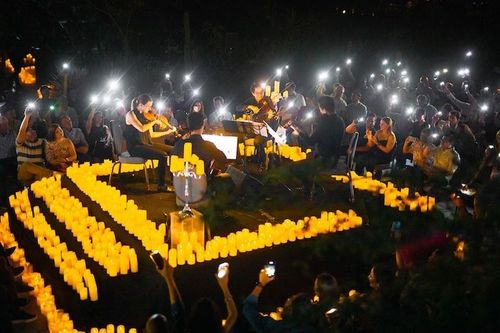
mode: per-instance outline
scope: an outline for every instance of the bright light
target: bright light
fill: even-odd
[[[390,74],[391,70],[390,68],[387,68],[385,71],[386,74]]]
[[[27,108],[30,109],[35,109],[36,106],[34,102],[28,102],[27,104]]]
[[[191,75],[190,74],[186,74],[184,77],[184,81],[187,82],[189,82],[191,79]]]
[[[351,65],[352,63],[352,59],[348,58],[346,61],[347,66],[348,65]]]
[[[103,104],[109,104],[111,100],[110,96],[107,95],[103,97]]]
[[[194,89],[193,92],[193,96],[198,96],[200,92],[200,90],[198,89]]]
[[[385,58],[382,62],[382,66],[383,64],[384,66],[388,64],[388,60],[386,59]]]
[[[108,85],[109,89],[113,91],[118,89],[119,85],[119,81],[116,79],[112,79],[108,81]]]
[[[287,65],[286,64],[285,69],[289,69],[289,65]]]
[[[292,101],[288,103],[288,108],[290,108],[294,107],[294,102]]]
[[[404,83],[409,83],[410,82],[410,78],[408,77],[404,77],[403,80]]]
[[[441,71],[436,71],[434,74],[435,77],[439,77],[441,73],[439,72]]]
[[[390,102],[390,104],[395,105],[397,105],[399,102],[399,96],[395,94],[394,93],[391,97]]]
[[[442,80],[440,83],[440,86],[444,86],[445,84],[444,80],[443,82]]]
[[[402,64],[400,60],[399,63],[398,61],[396,65],[398,66],[396,67],[400,67]]]
[[[56,109],[55,108],[54,105],[50,105],[49,109],[52,110]]]
[[[264,89],[266,88],[266,82],[261,82],[260,85],[261,88]]]
[[[165,76],[166,79],[170,79],[170,74],[168,73],[166,73]]]
[[[415,109],[411,106],[409,107],[407,107],[406,111],[405,111],[407,115],[409,115],[413,114],[414,110]]]
[[[344,10],[343,9],[342,14],[346,14],[346,10]]]
[[[158,101],[156,104],[156,108],[161,111],[162,110],[165,108],[165,103],[162,101]]]
[[[486,92],[490,91],[489,90],[489,87],[485,87],[482,89]]]
[[[360,117],[358,120],[358,122],[364,122],[365,118],[364,117]]]
[[[438,133],[435,133],[431,134],[432,138],[436,139],[437,137],[438,139],[439,135]]]
[[[470,74],[470,72],[469,68],[462,68],[458,70],[458,75],[461,76],[466,76]]]
[[[98,101],[98,96],[96,95],[91,95],[90,100],[92,104],[99,102]]]
[[[322,71],[324,72],[320,72],[318,76],[319,81],[321,82],[322,81],[326,81],[324,80],[328,79],[329,74],[328,73],[327,71]]]
[[[310,119],[313,118],[313,112],[311,111],[306,114],[306,119]]]
[[[406,76],[408,74],[407,70],[403,70],[401,73],[402,76]]]
[[[277,76],[281,76],[283,71],[281,70],[283,69],[280,68],[276,69],[276,74]]]
[[[489,108],[490,107],[486,104],[482,104],[480,107],[480,110],[483,111],[487,111]]]
[[[65,70],[69,69],[69,63],[66,62],[62,64],[62,68]]]
[[[370,75],[370,79],[371,77],[373,79],[375,76],[374,72],[373,74],[372,72]]]
[[[467,57],[471,57],[472,55],[472,51],[468,50],[470,51],[467,51],[466,56]]]
[[[379,92],[383,90],[383,84],[378,83],[376,87],[377,91],[379,91]]]
[[[336,72],[340,72],[341,68],[340,70],[340,67],[337,67],[336,70]]]
[[[445,68],[441,71],[446,74],[447,72],[448,74],[448,69],[446,68]]]
[[[219,108],[218,111],[219,114],[223,114],[226,113],[227,110],[226,107],[221,107],[223,108]]]
[[[124,106],[124,104],[122,100],[117,100],[115,105],[117,109],[118,108],[123,108]]]

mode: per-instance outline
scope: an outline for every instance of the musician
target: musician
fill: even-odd
[[[341,150],[341,144],[344,133],[344,123],[341,117],[336,114],[335,109],[335,104],[333,98],[327,95],[319,97],[318,102],[320,116],[311,135],[308,135],[298,128],[297,127],[293,127],[308,144],[317,146],[317,154],[323,162],[333,166],[337,163]]]
[[[165,183],[165,179],[167,164],[167,157],[172,150],[172,146],[158,143],[153,143],[151,139],[165,136],[173,133],[173,129],[156,133],[153,129],[154,125],[162,126],[163,122],[157,118],[151,121],[146,118],[146,114],[151,111],[153,103],[152,98],[146,94],[142,94],[132,100],[131,109],[126,115],[126,125],[124,135],[127,142],[127,148],[130,155],[147,159],[158,160],[158,166],[157,170],[158,174],[158,192],[164,192],[168,191]]]
[[[212,142],[206,141],[202,138],[202,136],[204,129],[204,122],[205,120],[202,113],[198,112],[191,112],[187,118],[187,124],[189,133],[176,143],[173,149],[172,154],[183,157],[184,147],[184,143],[189,142],[192,144],[192,153],[198,156],[202,160],[204,161],[207,180],[214,176],[214,170],[224,170],[227,162],[226,158],[223,152],[218,149]]]
[[[283,124],[287,122],[288,120],[292,120],[296,118],[300,110],[306,107],[306,103],[305,99],[303,95],[296,92],[296,87],[295,83],[290,81],[285,86],[285,90],[288,94],[288,97],[280,101],[279,114],[281,118],[281,123]]]
[[[255,82],[251,86],[250,90],[252,97],[243,103],[241,108],[244,113],[250,114],[251,121],[260,122],[264,121],[268,122],[273,119],[275,113],[274,104],[270,97],[265,96],[265,90],[259,83]]]

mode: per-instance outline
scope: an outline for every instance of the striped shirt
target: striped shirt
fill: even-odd
[[[41,165],[45,163],[44,152],[45,140],[39,138],[34,142],[30,142],[26,141],[22,144],[17,144],[16,147],[18,166],[25,162],[29,162]]]

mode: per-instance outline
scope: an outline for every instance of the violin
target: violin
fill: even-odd
[[[157,120],[161,122],[158,129],[162,130],[169,129],[173,129],[174,127],[173,126],[169,124],[168,119],[164,116],[158,113],[157,110],[152,107],[148,112],[144,113],[144,117],[149,121],[151,122]]]

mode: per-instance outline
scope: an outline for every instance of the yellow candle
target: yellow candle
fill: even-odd
[[[280,81],[274,81],[274,91],[275,93],[279,93],[280,91]]]
[[[265,90],[265,95],[266,97],[270,97],[271,95],[271,87],[270,85],[266,85]]]
[[[168,261],[170,266],[174,268],[177,266],[177,249],[173,248],[169,250]]]
[[[191,158],[192,150],[192,144],[190,142],[186,142],[185,144],[184,142],[184,152],[183,157],[185,160],[189,160]]]
[[[205,173],[204,166],[204,162],[200,160],[196,165],[196,175],[200,176],[204,174]]]
[[[129,253],[130,265],[130,269],[132,273],[134,273],[138,272],[138,261],[137,256],[134,249],[130,249]]]
[[[108,324],[106,327],[106,332],[109,333],[114,333],[115,329],[114,330],[114,325],[112,324]]]
[[[116,331],[118,333],[125,333],[125,329],[124,325],[118,325]]]

